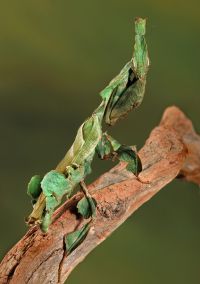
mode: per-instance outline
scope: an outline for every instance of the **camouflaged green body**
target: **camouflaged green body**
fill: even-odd
[[[75,186],[85,179],[85,178],[91,171],[91,164],[96,150],[101,158],[117,156],[119,160],[127,162],[127,169],[137,175],[142,169],[140,160],[136,153],[131,147],[122,145],[111,137],[102,133],[102,120],[104,119],[107,124],[114,125],[118,120],[123,118],[134,108],[140,105],[143,99],[146,85],[146,77],[149,66],[149,61],[147,47],[145,39],[145,35],[146,19],[137,18],[135,22],[135,41],[133,57],[124,67],[121,71],[100,94],[102,101],[100,105],[86,121],[79,128],[73,144],[62,160],[55,169],[49,172],[42,178],[38,176],[33,177],[29,183],[28,190],[28,194],[32,197],[34,205],[33,211],[28,218],[28,223],[31,224],[39,223],[42,230],[46,232],[52,221],[52,214],[62,201],[63,197],[69,198],[73,193]],[[82,201],[77,208],[83,217],[94,215],[94,202],[87,197],[88,203]],[[79,231],[75,232],[68,239],[68,250],[71,251],[73,247],[77,244],[78,240],[83,239],[85,233],[88,229],[87,226]],[[88,216],[88,207],[93,208],[91,212]],[[73,244],[72,238],[75,238]]]
[[[65,173],[67,173],[67,168],[72,165],[79,166],[83,164],[85,160],[87,160],[95,151],[95,149],[98,143],[101,138],[102,132],[101,126],[101,122],[98,115],[94,114],[84,122],[80,127],[77,133],[75,140],[73,144],[63,159],[58,165],[55,170]]]
[[[41,181],[41,188],[40,192],[44,195],[44,199],[45,204],[44,209],[40,211],[38,216],[38,210],[36,216],[34,209],[32,213],[29,217],[29,219],[38,219],[42,230],[46,232],[51,222],[52,215],[56,208],[61,202],[64,196],[68,198],[71,196],[76,185],[80,183],[91,171],[91,164],[95,151],[97,145],[102,136],[101,123],[97,114],[94,114],[84,122],[80,127],[77,133],[75,140],[73,144],[63,159],[58,165],[55,170],[48,172]],[[35,178],[30,184],[29,182],[29,188],[32,188],[34,186],[33,181],[35,182]]]

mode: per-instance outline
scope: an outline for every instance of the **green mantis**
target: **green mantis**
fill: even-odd
[[[149,60],[147,46],[145,38],[146,20],[138,17],[135,21],[135,41],[133,57],[123,68],[119,74],[113,79],[105,89],[100,92],[102,102],[92,114],[79,128],[73,144],[64,157],[54,170],[47,173],[44,177],[34,176],[30,181],[28,187],[28,194],[31,196],[33,204],[33,211],[27,219],[28,224],[39,224],[42,231],[47,232],[52,220],[53,213],[60,204],[64,197],[68,199],[73,195],[74,189],[79,183],[85,195],[77,204],[77,211],[84,218],[89,220],[81,229],[71,233],[66,236],[66,244],[67,252],[69,253],[78,246],[88,233],[92,221],[95,217],[96,209],[96,202],[90,195],[84,182],[85,177],[91,172],[91,164],[96,152],[101,159],[117,159],[120,161],[125,161],[127,164],[126,168],[137,176],[142,169],[141,162],[136,152],[129,146],[122,145],[117,141],[102,130],[102,124],[104,120],[109,125],[114,125],[119,119],[123,119],[132,109],[140,105],[143,99],[146,85],[146,78],[149,66]]]

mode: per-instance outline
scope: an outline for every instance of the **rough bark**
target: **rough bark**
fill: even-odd
[[[130,173],[125,170],[125,164],[121,163],[106,173],[101,176],[93,183],[89,187],[90,192],[97,202],[97,217],[91,228],[89,233],[83,243],[69,255],[67,255],[64,244],[64,238],[66,234],[73,231],[78,227],[82,225],[84,221],[76,214],[75,206],[82,195],[79,193],[67,202],[56,211],[54,221],[50,228],[48,233],[44,234],[36,227],[31,228],[27,233],[6,255],[0,265],[0,283],[18,283],[22,284],[27,283],[36,283],[40,284],[51,283],[64,283],[70,273],[96,246],[102,242],[135,211],[144,203],[152,197],[167,184],[177,177],[182,178],[200,185],[200,138],[194,131],[191,121],[176,107],[170,107],[165,112],[159,126],[154,129],[151,133],[143,148],[139,152],[143,166],[143,170],[138,179]]]

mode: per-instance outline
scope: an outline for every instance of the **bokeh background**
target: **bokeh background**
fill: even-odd
[[[30,200],[26,194],[26,185],[33,174],[43,174],[55,166],[72,142],[78,127],[100,102],[98,94],[129,59],[132,53],[134,34],[134,17],[139,16],[148,17],[147,36],[151,61],[151,65],[145,99],[141,107],[115,126],[110,133],[121,142],[128,144],[135,144],[140,148],[154,126],[158,123],[165,108],[170,105],[179,105],[192,120],[196,129],[200,132],[199,119],[200,100],[199,95],[200,6],[199,1],[192,0],[188,1],[128,0],[101,0],[69,1],[7,0],[0,3],[0,125],[1,129],[0,150],[0,188],[1,192],[0,205],[1,243],[0,252],[2,257],[11,246],[15,244],[27,229],[23,220],[31,210]],[[97,284],[103,283],[116,284],[124,282],[140,284],[170,283],[193,284],[200,283],[200,189],[195,185],[178,181],[174,181],[143,206],[107,240],[88,256],[86,260],[75,269],[67,283],[72,284],[78,283]],[[93,165],[94,169],[88,183],[112,165],[96,159]]]

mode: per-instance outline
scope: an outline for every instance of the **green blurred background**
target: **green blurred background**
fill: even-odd
[[[199,1],[157,1],[102,0],[68,1],[8,0],[0,3],[0,119],[1,131],[0,164],[1,196],[0,203],[1,213],[0,217],[1,229],[1,257],[26,231],[24,219],[31,210],[30,200],[26,195],[26,185],[32,175],[37,173],[43,174],[55,166],[72,142],[78,127],[100,102],[98,94],[129,59],[132,54],[134,30],[133,22],[136,16],[148,17],[147,36],[151,61],[151,66],[145,100],[138,110],[130,114],[126,120],[120,122],[111,130],[111,134],[120,141],[127,144],[135,144],[140,148],[148,136],[150,131],[159,121],[164,109],[170,105],[179,105],[192,120],[196,129],[200,132],[199,116],[200,10]],[[72,284],[79,283],[96,284],[105,283],[116,284],[124,282],[140,284],[170,283],[193,284],[200,283],[200,271],[199,267],[200,257],[200,189],[195,185],[175,180],[141,208],[106,241],[90,254],[84,262],[75,269],[67,283]],[[108,169],[112,165],[95,159],[94,170],[89,182]]]

